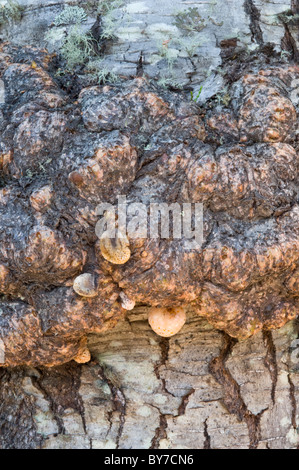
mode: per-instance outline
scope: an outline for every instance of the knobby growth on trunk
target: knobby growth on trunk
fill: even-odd
[[[126,315],[128,304],[170,308],[181,307],[190,308],[217,328],[238,339],[245,339],[259,331],[279,328],[297,316],[299,273],[298,266],[299,235],[297,120],[299,69],[296,65],[280,63],[273,57],[265,68],[262,60],[249,60],[229,75],[227,100],[211,99],[201,108],[183,93],[162,89],[143,76],[113,85],[80,87],[79,93],[68,94],[55,74],[55,61],[47,51],[3,43],[1,47],[1,76],[5,92],[5,102],[1,108],[0,169],[1,173],[0,210],[0,333],[5,349],[5,366],[30,365],[54,366],[70,361],[86,362],[90,358],[86,344],[87,335],[107,331]],[[102,244],[96,236],[95,227],[99,219],[96,209],[100,202],[116,203],[119,195],[125,196],[130,203],[204,203],[204,242],[201,249],[189,249],[185,239],[142,238],[130,239],[122,246],[118,242]],[[91,275],[76,281],[81,274]]]

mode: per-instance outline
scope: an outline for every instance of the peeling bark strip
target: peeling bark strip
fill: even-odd
[[[261,46],[264,43],[263,38],[263,34],[260,25],[260,13],[258,9],[255,5],[253,0],[246,0],[244,1],[244,5],[245,13],[249,16],[250,22],[250,28],[252,35],[252,40]]]
[[[215,358],[210,362],[209,369],[214,378],[223,386],[224,397],[223,395],[223,403],[224,405],[230,413],[236,415],[240,421],[245,421],[248,428],[250,443],[250,449],[256,449],[259,443],[261,435],[260,426],[260,420],[262,413],[266,410],[264,410],[257,415],[255,415],[249,411],[241,395],[239,384],[234,379],[225,364],[234,347],[235,341],[227,335],[223,334],[224,342],[223,348],[219,356]]]

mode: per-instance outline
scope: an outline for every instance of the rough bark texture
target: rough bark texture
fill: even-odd
[[[291,16],[298,14],[298,2],[291,0],[209,0],[205,1],[199,0],[186,1],[176,0],[150,0],[140,1],[124,0],[124,5],[116,9],[117,21],[115,25],[113,41],[107,40],[104,45],[105,53],[103,66],[121,75],[134,76],[141,56],[145,73],[152,78],[166,78],[185,86],[191,85],[197,89],[204,83],[203,100],[224,88],[222,77],[217,72],[217,67],[221,65],[223,50],[230,49],[233,54],[245,54],[255,50],[260,46],[270,45],[278,52],[285,51],[296,57],[298,44],[298,19]],[[45,37],[45,29],[63,34],[65,24],[57,27],[53,22],[65,5],[79,5],[87,8],[87,20],[82,24],[86,30],[95,25],[94,31],[98,31],[100,27],[99,22],[95,24],[95,11],[98,4],[104,3],[104,0],[50,0],[46,2],[39,0],[19,0],[20,4],[25,8],[20,22],[2,28],[2,37],[25,45],[30,44],[37,46],[47,47],[56,52],[59,45],[59,38],[53,46]],[[170,56],[175,59],[174,69],[170,74],[163,49],[165,42],[169,41]]]
[[[104,60],[116,67],[131,62],[118,84],[99,86],[81,65],[71,74],[56,74],[63,60],[45,49],[42,20],[30,32],[15,34],[17,25],[3,26],[4,38],[16,40],[1,43],[0,67],[2,91],[0,157],[0,339],[5,351],[4,369],[0,369],[0,441],[2,448],[70,448],[296,448],[298,444],[298,292],[299,274],[298,138],[299,74],[297,44],[297,2],[273,2],[270,16],[268,2],[245,1],[234,24],[220,24],[219,11],[199,18],[193,9],[188,16],[168,13],[167,28],[153,16],[145,46],[137,33],[126,38],[123,23],[118,24],[118,36],[105,52]],[[200,202],[204,204],[204,243],[201,250],[192,250],[185,239],[130,239],[127,247],[118,242],[101,244],[95,235],[98,202],[116,202],[117,195],[126,195],[129,202]],[[169,340],[155,335],[147,324],[148,306],[183,307],[187,310],[187,323],[178,335]],[[205,32],[215,38],[206,50],[206,70],[213,70],[212,78],[202,75],[203,49],[187,58],[170,48],[188,34],[192,19],[192,35]],[[153,1],[126,5],[133,23],[155,6]],[[78,295],[75,281],[80,273],[92,274],[85,296]],[[199,105],[191,101],[187,86],[194,88],[205,79]],[[26,0],[22,21],[28,28],[34,21],[35,11]],[[164,43],[155,63],[147,63],[145,51],[153,57],[157,34]],[[63,1],[45,7],[47,18],[60,12]],[[168,89],[160,87],[153,78],[161,79],[165,69],[172,77],[164,76]],[[107,262],[128,256],[129,260],[121,266]],[[129,315],[123,306],[135,303],[138,307]],[[170,70],[166,53],[176,56]],[[92,362],[81,366],[72,361],[85,362],[91,352]],[[246,23],[243,35],[231,34]],[[95,24],[91,11],[85,28]],[[278,21],[266,28],[266,16]],[[125,41],[128,54],[119,59]],[[133,41],[140,49],[131,56]],[[43,18],[40,5],[36,10],[38,19]],[[217,36],[213,28],[224,28]],[[194,71],[188,74],[187,61]],[[269,41],[269,27],[274,36]]]
[[[211,327],[208,323],[190,312],[187,323],[178,335],[170,339],[158,338],[148,326],[146,309],[138,308],[113,329],[102,335],[92,335],[89,339],[89,347],[92,353],[92,363],[80,366],[73,362],[53,368],[9,368],[1,371],[0,401],[1,448],[36,448],[171,449],[223,448],[296,449],[298,444],[297,434],[299,393],[298,366],[298,324],[294,321],[281,329],[271,332],[262,332],[243,342],[238,342]]]

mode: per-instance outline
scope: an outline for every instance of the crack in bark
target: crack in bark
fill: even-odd
[[[224,340],[224,344],[219,356],[215,358],[210,362],[209,367],[210,372],[219,384],[221,384],[224,392],[223,403],[228,412],[236,416],[241,422],[245,422],[248,428],[249,438],[250,442],[249,447],[251,449],[256,449],[259,443],[261,437],[260,424],[260,419],[266,408],[256,415],[249,411],[241,395],[239,384],[235,380],[226,366],[226,362],[231,353],[233,348],[237,341],[229,336],[225,333],[223,333]]]
[[[109,423],[109,427],[108,429],[105,438],[106,436],[106,439],[109,434],[112,428],[113,422],[112,418],[113,412],[114,411],[108,411],[107,414],[107,419]]]
[[[65,433],[65,429],[64,425],[63,420],[59,415],[57,406],[51,395],[51,394],[48,393],[46,388],[42,386],[41,382],[41,378],[33,377],[32,376],[32,381],[34,385],[43,395],[45,399],[49,404],[51,410],[53,414],[53,417],[57,425],[58,431],[58,435],[62,434],[63,436]],[[38,370],[39,373],[42,373],[42,371]]]
[[[207,426],[208,417],[204,422],[204,435],[205,439],[204,444],[204,449],[211,449],[211,439],[208,432],[208,424]]]
[[[166,440],[167,436],[166,430],[167,428],[167,422],[166,415],[160,412],[160,421],[159,425],[156,429],[155,434],[151,442],[150,450],[151,449],[158,449],[159,447],[160,441],[165,438]]]
[[[144,74],[144,62],[143,51],[141,51],[140,54],[139,58],[137,62],[136,73],[136,77],[142,77]]]
[[[277,383],[278,373],[278,369],[276,357],[276,348],[274,343],[272,334],[270,330],[263,330],[263,339],[267,350],[266,355],[264,359],[264,363],[270,374],[271,380],[272,381],[271,398],[274,405],[275,403],[275,395]]]
[[[185,414],[186,408],[189,402],[189,399],[191,395],[195,392],[195,389],[192,388],[187,394],[182,397],[182,401],[178,409],[178,416],[181,416]]]
[[[260,13],[258,9],[255,5],[253,0],[245,0],[244,3],[244,8],[245,12],[249,17],[250,21],[250,25],[249,25],[252,36],[251,37],[252,41],[253,41],[260,45],[260,46],[264,44],[263,38],[263,34],[260,25]]]
[[[77,411],[79,412],[82,422],[83,429],[85,434],[87,434],[87,429],[86,425],[85,412],[84,402],[81,396],[78,391],[80,387],[81,383],[81,375],[80,373],[79,382],[79,387],[77,390],[77,396],[78,402]],[[75,389],[75,387],[76,386],[74,378],[72,376],[72,385]],[[79,366],[81,370],[82,370],[82,366]]]
[[[161,357],[159,361],[155,364],[154,368],[154,372],[157,378],[162,385],[162,391],[170,395],[175,396],[168,391],[166,387],[166,383],[165,379],[161,377],[160,372],[161,366],[165,366],[169,356],[169,349],[170,347],[168,338],[161,338],[159,342],[159,346],[161,351]],[[167,422],[167,415],[162,413],[159,408],[160,417],[159,426],[156,428],[154,437],[152,438],[150,449],[158,449],[161,439],[167,439],[167,434],[166,430],[168,425]],[[182,402],[178,410],[178,416],[180,416],[180,411],[182,415],[185,411],[189,397],[194,391],[193,388],[188,394],[183,397]]]
[[[160,419],[159,426],[155,429],[155,434],[152,440],[150,449],[159,449],[159,444],[161,439],[167,439],[167,434],[166,430],[168,426],[167,421],[168,414],[163,414],[158,407],[153,406],[158,410],[160,414]],[[187,394],[182,397],[181,403],[178,409],[178,414],[173,417],[176,418],[185,414],[186,408],[189,401],[190,396],[196,391],[192,388]],[[168,358],[168,351],[166,356]],[[165,392],[169,393],[166,389]],[[152,406],[154,405],[149,405]]]
[[[112,395],[113,411],[120,412],[119,422],[119,426],[117,435],[116,440],[116,449],[119,449],[120,440],[122,435],[125,422],[127,402],[126,404],[126,398],[123,392],[120,387],[113,383],[111,379],[109,379],[105,373],[105,370],[103,366],[99,366],[99,370],[98,375],[101,379],[105,381],[109,388]],[[110,424],[110,430],[112,426],[112,415],[108,413],[108,420]]]
[[[161,359],[155,364],[154,368],[154,372],[158,380],[161,382],[162,386],[162,390],[166,393],[171,395],[174,396],[171,392],[168,391],[166,387],[166,383],[165,379],[161,377],[160,372],[160,370],[161,366],[165,366],[167,361],[168,361],[169,349],[169,339],[167,338],[161,338],[159,345],[161,352]]]
[[[14,369],[2,369],[0,375],[0,449],[26,449],[41,448],[44,438],[38,431],[34,417],[36,410],[36,399],[25,392],[25,394],[21,383],[26,376],[26,370],[21,368]]]
[[[292,425],[294,429],[297,429],[297,424],[296,420],[297,408],[295,393],[295,387],[293,382],[292,381],[291,376],[292,375],[288,374],[288,380],[290,388],[289,391],[290,401],[292,406],[291,421]]]
[[[291,53],[290,59],[295,61],[298,62],[299,60],[299,52],[297,46],[296,41],[292,35],[289,25],[287,21],[286,22],[282,13],[279,17],[279,18],[283,25],[285,30],[285,32],[284,36],[281,41],[281,49],[287,51]],[[294,16],[294,19],[299,13],[299,0],[292,0],[291,5],[291,12]],[[296,25],[298,26],[298,20],[295,21]]]
[[[291,53],[290,58],[290,59],[296,61],[294,62],[299,62],[299,52],[297,47],[296,42],[292,35],[289,27],[287,23],[282,20],[283,25],[285,30],[285,34],[281,41],[281,49]]]
[[[85,416],[84,404],[82,398],[79,393],[80,384],[81,366],[70,363],[65,366],[61,366],[51,369],[42,368],[36,369],[39,375],[38,377],[32,375],[32,381],[35,387],[40,390],[44,397],[48,402],[54,418],[57,424],[58,429],[58,433],[63,435],[66,433],[62,415],[65,409],[70,408],[74,409],[80,415],[82,422],[82,426],[85,434],[87,434]]]

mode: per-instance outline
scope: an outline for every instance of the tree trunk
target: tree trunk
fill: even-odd
[[[299,102],[298,1],[233,1],[187,2],[183,9],[180,1],[110,2],[72,2],[36,2],[23,0],[18,3],[5,2],[0,17],[0,107],[0,442],[1,448],[207,449],[238,448],[298,448],[299,354],[298,314],[299,302],[298,110]],[[150,238],[150,203],[177,204],[183,221],[189,204],[203,205],[203,244],[195,248],[186,235]],[[99,223],[111,221],[111,211],[103,217],[98,204],[116,205],[126,197],[127,204],[144,204],[146,236],[99,239]],[[150,327],[148,320],[154,314],[159,324],[151,327],[161,333],[165,316],[172,321],[186,315],[186,324],[171,337],[158,336]],[[135,211],[127,217],[133,227]],[[117,224],[121,228],[120,205]]]

